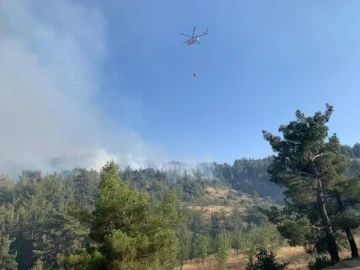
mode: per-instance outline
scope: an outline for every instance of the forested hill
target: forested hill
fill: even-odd
[[[249,194],[257,194],[261,197],[269,197],[278,203],[283,203],[283,189],[277,185],[269,181],[269,177],[267,170],[272,158],[272,156],[261,159],[248,159],[244,158],[235,160],[232,165],[225,163],[224,164],[203,162],[196,165],[196,166],[177,161],[166,162],[152,161],[146,161],[147,168],[139,169],[134,169],[127,167],[121,169],[122,178],[127,181],[131,182],[134,187],[141,190],[151,190],[158,196],[162,196],[158,194],[165,194],[172,185],[178,182],[187,190],[185,197],[190,195],[194,197],[200,195],[200,185],[205,183],[214,186],[225,186]],[[356,143],[354,146],[340,145],[340,152],[346,156],[352,159],[350,175],[354,175],[358,169],[358,163],[357,158],[360,158],[360,144]],[[63,175],[70,175],[78,170],[72,171],[63,171]],[[56,160],[57,164],[61,164],[61,160]]]
[[[282,190],[276,185],[269,181],[267,170],[272,157],[261,159],[244,159],[235,160],[234,165],[213,163],[200,163],[196,165],[192,165],[175,161],[167,163],[157,163],[150,167],[137,169],[133,169],[129,167],[121,168],[121,173],[122,179],[131,183],[134,188],[141,190],[150,190],[154,192],[159,196],[159,194],[164,194],[172,187],[179,185],[183,185],[185,190],[194,198],[201,195],[197,191],[201,190],[200,185],[223,186],[249,194],[256,193],[261,197],[270,197],[279,203],[283,202]],[[81,169],[62,171],[62,175],[67,177],[78,174]]]
[[[352,146],[346,145],[341,145],[340,148],[340,152],[346,156],[347,156],[351,158],[360,158],[360,143],[356,143]]]
[[[200,190],[199,184],[206,183],[213,186],[225,186],[246,193],[256,193],[261,197],[270,197],[281,204],[282,200],[282,190],[276,185],[269,181],[267,170],[271,160],[270,156],[269,158],[255,160],[249,159],[244,159],[236,160],[233,165],[212,163],[203,163],[198,165],[196,169],[190,168],[182,170],[181,163],[176,163],[179,167],[175,169],[157,170],[150,168],[145,169],[133,170],[129,167],[122,171],[122,178],[131,182],[139,189],[149,189],[162,190],[166,193],[166,188],[169,184],[178,182],[189,186],[188,188],[196,197],[196,190]]]
[[[167,183],[174,183],[178,181],[183,182],[188,179],[192,181],[189,187],[195,194],[197,189],[197,183],[201,183],[205,181],[212,185],[226,186],[236,190],[251,194],[256,193],[261,197],[269,197],[278,203],[283,203],[283,189],[269,181],[269,177],[267,170],[272,160],[271,156],[261,159],[248,159],[244,158],[235,160],[232,165],[226,163],[222,164],[216,163],[201,163],[196,166],[196,169],[188,164],[173,161],[166,164],[162,163],[163,170],[149,168],[145,169],[133,170],[129,167],[123,170],[122,178],[135,183],[138,188],[161,190],[165,192],[166,188],[162,187],[160,179],[164,179]],[[339,152],[352,159],[349,175],[352,176],[358,172],[359,165],[358,160],[360,157],[360,144],[356,142],[355,146],[341,145]],[[157,167],[161,164],[157,163],[156,166],[151,167]]]
[[[249,194],[257,193],[261,197],[269,197],[278,203],[283,203],[283,197],[282,188],[269,181],[267,170],[272,158],[272,156],[261,159],[250,159],[244,158],[235,160],[232,165],[226,163],[220,164],[215,162],[211,163],[205,162],[194,165],[176,161],[167,162],[151,161],[143,162],[146,168],[134,169],[129,167],[121,168],[122,176],[124,180],[128,180],[139,189],[148,190],[153,190],[157,192],[164,193],[169,189],[171,185],[179,181],[186,184],[189,179],[189,189],[194,190],[194,196],[196,196],[197,184],[205,182],[210,185],[215,186],[225,186]],[[352,159],[350,175],[354,175],[358,169],[358,163],[357,161],[360,157],[360,143],[356,143],[354,146],[344,145],[340,145],[340,153]],[[64,168],[73,163],[75,158],[58,158],[50,160],[52,168]],[[81,169],[76,169],[72,170],[62,170],[61,175],[66,176],[77,175]],[[88,159],[90,156],[82,156],[75,159],[77,160],[81,158]],[[16,177],[10,177],[17,181]],[[0,171],[0,174],[5,173]]]
[[[236,190],[240,190],[246,193],[251,193],[255,191],[262,197],[270,196],[274,200],[278,202],[282,202],[282,190],[279,186],[274,184],[269,181],[269,177],[267,170],[272,160],[271,156],[261,159],[246,159],[246,158],[235,160],[233,164],[234,165],[213,163],[213,172],[216,179],[221,182]],[[357,172],[358,174],[360,154],[360,143],[357,143],[352,146],[346,145],[340,145],[340,153],[352,159],[349,176],[354,176]]]
[[[89,241],[89,224],[88,215],[80,211],[72,213],[72,203],[76,202],[77,207],[90,210],[94,209],[94,204],[98,199],[101,176],[98,171],[77,168],[60,173],[43,174],[39,171],[23,171],[15,182],[5,176],[0,176],[0,243],[2,247],[3,257],[7,269],[51,269],[40,265],[59,263],[63,264],[76,263],[77,257],[64,258],[60,253],[69,254],[78,254]],[[161,211],[156,206],[171,202],[171,191],[182,202],[193,208],[187,215],[188,227],[194,232],[198,233],[207,228],[212,238],[216,237],[218,230],[224,226],[230,230],[237,224],[244,222],[248,224],[264,225],[266,218],[253,204],[260,204],[264,207],[269,207],[274,203],[269,199],[259,200],[259,196],[264,197],[268,196],[280,203],[282,202],[282,190],[277,186],[269,181],[267,170],[273,157],[269,157],[262,159],[244,159],[235,160],[233,164],[201,163],[198,167],[183,171],[179,170],[182,166],[180,162],[173,162],[177,169],[157,169],[149,168],[134,170],[129,167],[120,169],[120,176],[113,165],[106,169],[103,178],[107,181],[107,174],[113,175],[109,179],[111,185],[118,185],[117,178],[129,183],[132,191],[124,187],[116,190],[121,196],[134,203],[143,203],[143,199],[135,192],[142,191],[149,195],[149,201],[154,207],[154,215],[161,215],[155,211]],[[230,204],[238,205],[241,212],[244,207],[246,213],[241,215],[240,221],[234,222],[239,214],[234,210],[230,211],[230,216],[220,213],[212,213],[207,223],[199,217],[201,213],[194,208],[209,205],[226,208]],[[225,186],[242,192],[231,191],[216,198],[207,195],[209,187],[213,188],[218,186]],[[352,175],[356,172],[358,167],[357,159],[352,159]],[[128,207],[128,204],[116,204],[116,207]],[[342,145],[341,150],[350,148]],[[104,189],[105,194],[113,191]],[[242,193],[251,193],[252,200],[248,195]],[[351,153],[346,152],[349,157],[353,157]],[[99,216],[99,222],[104,219]],[[116,211],[109,211],[115,215]]]

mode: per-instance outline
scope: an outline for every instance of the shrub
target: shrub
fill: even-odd
[[[309,270],[314,270],[321,269],[334,265],[334,264],[329,258],[324,255],[317,255],[316,258],[314,262],[309,262],[308,267]]]
[[[271,250],[268,254],[268,250],[263,249],[256,255],[257,259],[257,261],[255,264],[251,259],[247,266],[247,270],[285,270],[287,266],[290,263],[284,263],[282,264],[277,262],[275,256],[276,258],[276,254],[274,254]]]

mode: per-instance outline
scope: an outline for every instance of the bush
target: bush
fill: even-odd
[[[342,234],[337,232],[336,235],[336,244],[339,251],[342,251],[347,249],[348,245],[348,240],[346,236]],[[326,239],[327,238],[323,237],[316,242],[315,247],[317,253],[319,254],[323,254],[328,252],[328,248]]]
[[[309,270],[314,270],[321,269],[334,265],[334,263],[327,257],[323,255],[317,255],[315,261],[313,262],[309,262],[308,267]]]
[[[264,249],[263,249],[256,255],[257,259],[257,263],[253,263],[251,259],[247,266],[247,270],[285,270],[287,266],[290,263],[283,263],[283,264],[276,262],[276,258],[275,260],[276,255],[271,251],[268,253],[268,251]]]
[[[225,199],[222,200],[222,205],[227,206],[230,204],[229,200]]]
[[[229,191],[227,195],[227,199],[230,200],[236,200],[237,198],[236,194],[232,191]]]

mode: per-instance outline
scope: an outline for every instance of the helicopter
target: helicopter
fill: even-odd
[[[199,41],[200,37],[208,34],[208,31],[212,29],[207,28],[206,32],[202,32],[204,33],[199,35],[194,36],[195,28],[195,27],[194,25],[193,32],[192,36],[191,36],[184,34],[180,33],[178,34],[183,35],[191,38],[189,39],[182,44],[186,44],[185,43],[189,46],[198,43],[196,44],[200,44]]]

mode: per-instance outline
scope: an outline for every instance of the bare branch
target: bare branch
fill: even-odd
[[[322,153],[320,154],[319,154],[312,158],[312,161],[313,163],[315,159],[322,156],[328,154],[326,153]]]

